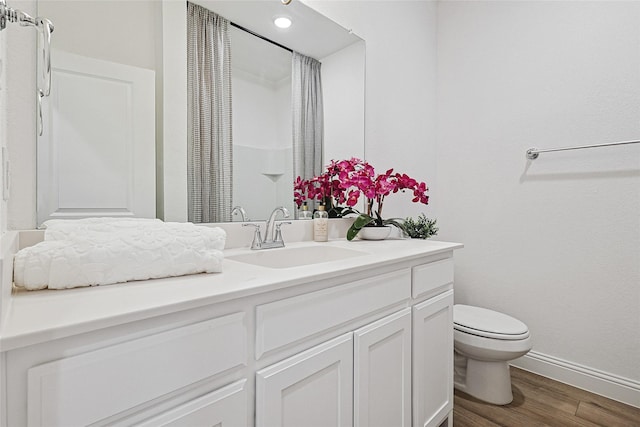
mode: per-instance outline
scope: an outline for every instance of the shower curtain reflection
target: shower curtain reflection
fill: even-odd
[[[188,3],[187,40],[188,138],[188,220],[195,223],[231,221],[232,199],[232,167],[233,163],[232,136],[232,105],[229,21],[202,7]]]
[[[292,64],[292,93],[293,129],[294,178],[299,176],[306,180],[321,174],[323,166],[323,157],[324,119],[321,74],[321,63],[317,60],[293,51]],[[309,206],[312,211],[314,206]]]

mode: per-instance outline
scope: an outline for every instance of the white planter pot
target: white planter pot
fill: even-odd
[[[391,231],[391,226],[384,226],[382,227],[364,227],[359,231],[358,236],[360,239],[367,240],[382,240],[386,239],[389,235]]]

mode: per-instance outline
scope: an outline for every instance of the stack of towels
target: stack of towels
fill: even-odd
[[[215,227],[197,226],[191,223],[166,223],[157,219],[123,218],[90,218],[78,220],[51,220],[44,223],[45,231],[44,241],[21,250],[14,256],[14,282],[16,286],[32,290],[49,288],[56,289],[102,285],[138,280],[186,275],[200,273],[214,273],[222,271],[223,251],[226,235],[223,229]]]

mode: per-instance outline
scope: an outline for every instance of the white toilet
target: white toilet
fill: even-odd
[[[479,399],[493,404],[502,405],[510,403],[513,399],[508,362],[524,355],[531,350],[532,346],[528,329],[524,323],[505,314],[478,307],[456,304],[454,308],[454,348],[455,352],[454,375],[454,384],[455,388]]]

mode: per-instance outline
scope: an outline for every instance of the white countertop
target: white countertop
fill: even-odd
[[[287,244],[287,249],[318,245],[325,245],[363,251],[364,255],[334,261],[289,268],[273,269],[224,259],[222,273],[194,275],[93,287],[58,290],[26,291],[14,291],[9,299],[0,331],[0,352],[50,340],[153,317],[280,289],[366,270],[372,267],[450,251],[461,248],[462,244],[425,240],[348,241],[341,239],[326,243],[302,242]],[[227,249],[224,256],[252,252],[247,249]],[[276,252],[282,249],[267,249]]]

